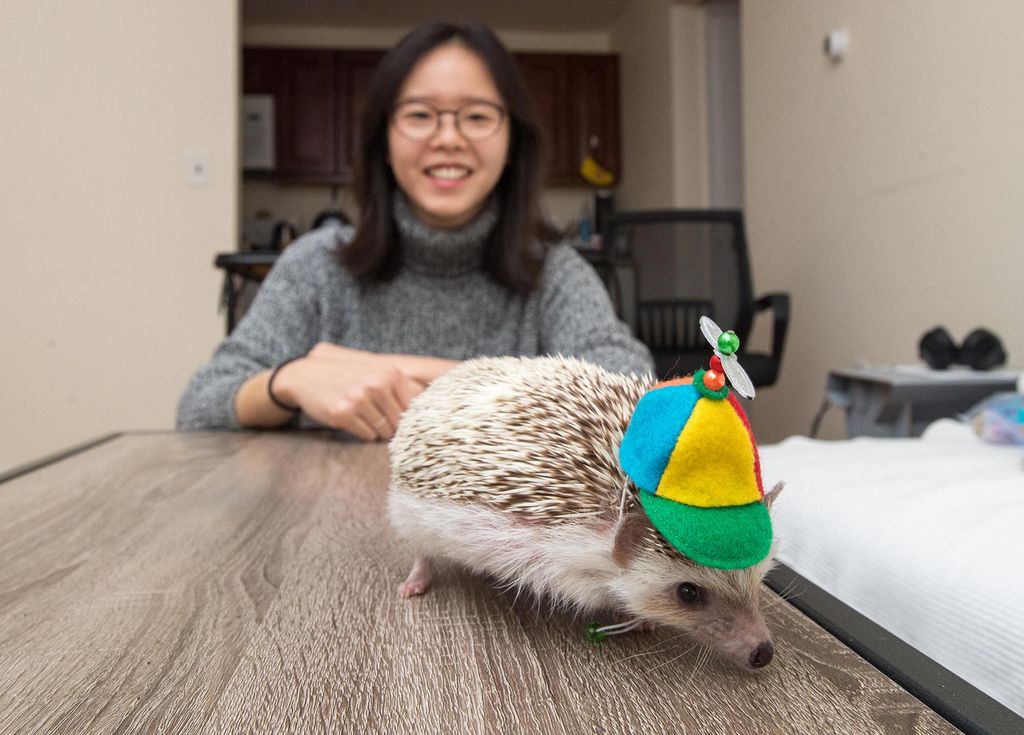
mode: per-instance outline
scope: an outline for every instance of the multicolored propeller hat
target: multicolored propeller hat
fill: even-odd
[[[772,528],[764,497],[757,446],[744,410],[726,383],[727,375],[736,393],[751,398],[754,394],[753,386],[735,356],[740,341],[732,331],[724,332],[709,318],[701,317],[701,329],[715,351],[710,370],[698,370],[693,376],[658,383],[639,400],[619,448],[620,464],[640,491],[641,505],[654,526],[675,549],[702,565],[726,569],[746,568],[758,563],[771,552]]]

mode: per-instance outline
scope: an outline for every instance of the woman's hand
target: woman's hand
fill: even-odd
[[[293,406],[325,426],[346,431],[365,441],[386,440],[393,436],[400,416],[412,401],[429,383],[455,365],[456,361],[420,356],[372,353],[329,343],[318,343],[307,355],[284,365],[278,371],[273,384],[274,396],[284,405]],[[293,415],[271,402],[268,391],[269,369],[250,377],[239,389],[235,398],[235,410],[240,425],[250,427],[274,427],[284,423]]]
[[[401,414],[426,385],[403,372],[394,356],[382,355],[320,342],[305,356],[282,367],[274,381],[274,396],[287,405],[293,405],[318,422],[332,428],[346,430],[364,441],[385,440],[393,436]]]

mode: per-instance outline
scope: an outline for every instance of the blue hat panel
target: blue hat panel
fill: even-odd
[[[701,394],[690,384],[681,384],[655,388],[644,395],[637,404],[619,449],[619,461],[633,482],[641,489],[650,493],[655,493],[683,428],[688,420]]]

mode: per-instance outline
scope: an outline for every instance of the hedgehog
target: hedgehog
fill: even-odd
[[[762,582],[771,565],[771,555],[738,569],[711,566],[683,553],[657,529],[645,511],[640,488],[623,466],[624,437],[640,401],[660,387],[652,377],[616,374],[574,357],[480,358],[465,361],[438,379],[409,405],[388,448],[392,467],[387,510],[392,527],[416,552],[410,573],[397,589],[400,597],[411,598],[428,592],[437,563],[455,564],[583,616],[610,613],[623,622],[590,631],[599,635],[671,625],[745,670],[761,669],[772,660],[774,648],[760,609]],[[769,507],[781,486],[763,495],[764,508]]]

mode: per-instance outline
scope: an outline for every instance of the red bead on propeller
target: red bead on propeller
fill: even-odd
[[[711,370],[721,373],[723,370],[722,364],[720,359],[717,355],[713,355],[710,359],[710,366]]]

